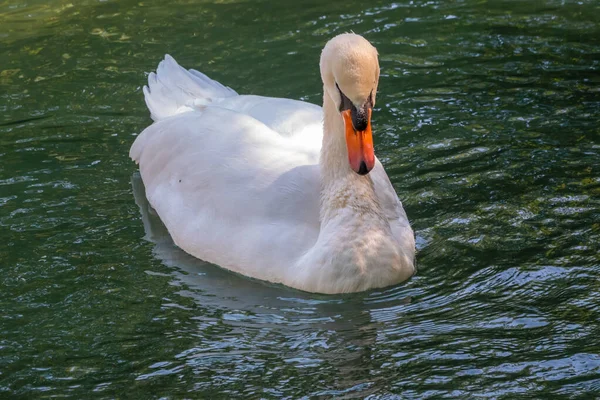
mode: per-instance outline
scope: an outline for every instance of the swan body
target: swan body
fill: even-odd
[[[138,163],[148,198],[178,246],[193,256],[247,276],[312,292],[331,293],[353,292],[391,285],[409,278],[414,272],[414,236],[403,208],[380,162],[374,156],[366,132],[370,133],[370,116],[379,75],[376,51],[363,37],[346,33],[333,39],[326,45],[321,58],[321,73],[324,84],[324,108],[301,101],[239,94],[196,71],[183,69],[168,54],[155,73],[151,73],[143,93],[154,122],[140,134],[131,147],[130,157]]]

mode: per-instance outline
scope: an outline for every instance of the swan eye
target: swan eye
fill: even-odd
[[[339,87],[339,86],[336,82],[336,86],[339,92],[341,98],[341,102],[339,107],[339,111],[341,112],[347,110],[351,110],[353,106],[353,105],[349,98],[343,93]]]

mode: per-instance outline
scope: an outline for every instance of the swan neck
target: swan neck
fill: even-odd
[[[324,117],[323,134],[323,139],[320,157],[321,170],[324,175],[323,180],[326,187],[328,183],[333,182],[338,179],[347,178],[352,178],[351,174],[357,175],[351,170],[348,159],[347,147],[345,137],[345,131],[343,119],[334,102],[324,89],[323,108]]]
[[[324,89],[323,111],[324,115],[323,139],[320,157],[320,167],[322,183],[321,194],[321,222],[322,226],[333,220],[338,219],[342,220],[346,223],[352,223],[352,220],[368,216],[374,221],[379,221],[390,228],[385,219],[375,192],[371,174],[359,175],[351,169],[348,159],[344,122],[335,104]]]

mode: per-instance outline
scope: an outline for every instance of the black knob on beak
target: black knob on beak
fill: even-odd
[[[351,110],[352,122],[353,126],[356,131],[364,131],[367,129],[368,121],[368,108],[367,103],[359,108],[357,108],[352,104]]]

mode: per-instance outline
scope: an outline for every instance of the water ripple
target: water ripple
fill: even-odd
[[[0,68],[0,210],[2,277],[0,355],[0,393],[6,397],[60,396],[86,399],[92,391],[100,397],[171,398],[206,397],[281,398],[433,398],[592,397],[600,391],[599,327],[600,309],[600,183],[597,117],[600,104],[598,3],[591,0],[500,1],[492,2],[418,0],[393,2],[204,2],[176,0],[167,3],[85,1],[77,6],[58,0],[42,4],[0,3],[0,41],[4,63]],[[323,99],[317,65],[323,43],[333,35],[351,30],[365,35],[378,47],[382,76],[372,121],[377,150],[416,230],[418,273],[405,284],[361,294],[330,296],[310,294],[245,279],[190,257],[176,247],[134,183],[135,205],[129,180],[135,168],[126,155],[128,146],[149,120],[141,95],[141,84],[165,52],[242,92],[296,98],[318,103]]]

